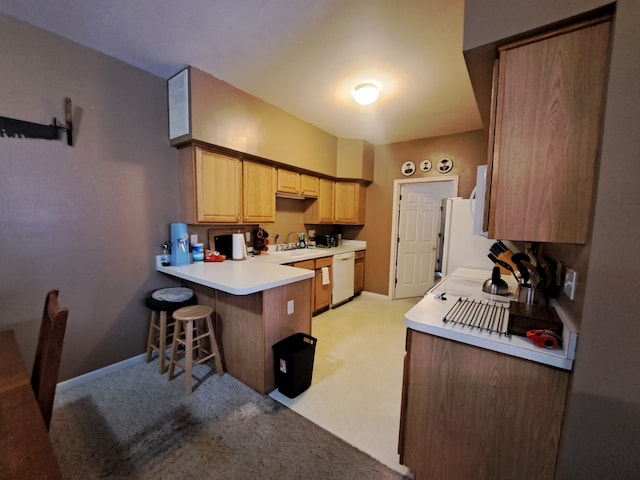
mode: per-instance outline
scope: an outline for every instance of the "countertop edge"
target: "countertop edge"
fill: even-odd
[[[252,294],[293,283],[313,278],[316,273],[309,270],[297,269],[301,273],[296,273],[289,277],[272,280],[242,288],[235,287],[225,284],[203,278],[180,269],[182,267],[155,267],[158,272],[164,273],[172,276],[227,293],[240,296]]]
[[[453,329],[450,325],[446,327],[441,324],[444,312],[436,306],[431,304],[429,298],[434,296],[437,284],[429,290],[416,306],[405,313],[404,318],[405,326],[415,331],[440,337],[446,339],[527,360],[543,365],[554,367],[567,371],[572,371],[577,345],[577,338],[578,334],[574,326],[556,302],[552,300],[551,304],[559,314],[564,324],[562,350],[550,350],[534,347],[530,345],[516,345],[527,340],[522,337],[501,335],[497,333],[483,333],[481,337],[473,333],[473,328],[466,326]],[[478,270],[462,268],[447,276],[469,276],[482,279],[484,275],[491,273]],[[435,310],[431,315],[426,309]]]
[[[486,338],[479,338],[464,333],[447,331],[418,322],[415,322],[405,317],[405,326],[415,331],[466,344],[492,351],[532,361],[536,363],[559,368],[564,370],[571,371],[573,366],[573,360],[562,357],[546,355],[544,351],[536,352],[505,344],[498,342],[494,342]]]

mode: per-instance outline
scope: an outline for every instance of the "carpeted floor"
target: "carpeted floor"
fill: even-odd
[[[189,396],[185,396],[182,374],[171,382],[157,373],[157,360],[149,364],[138,364],[59,393],[56,398],[50,436],[65,479],[221,479],[398,479],[407,478],[390,469],[272,399],[258,394],[227,374],[222,377],[209,373],[207,366],[198,367],[196,374],[207,379]]]

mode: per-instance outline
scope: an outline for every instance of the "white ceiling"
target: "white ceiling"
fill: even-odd
[[[338,137],[364,139],[376,145],[477,129],[481,124],[462,53],[464,0],[188,0],[0,0],[0,11],[119,59],[166,79],[188,65],[192,65],[296,116]],[[359,106],[353,102],[350,92],[354,85],[367,79],[376,79],[384,85],[379,100],[375,105]]]

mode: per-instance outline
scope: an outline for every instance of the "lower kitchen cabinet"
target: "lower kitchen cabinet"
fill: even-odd
[[[333,280],[332,263],[332,257],[326,257],[315,260],[315,301],[313,311],[314,315],[328,308],[331,304],[332,284]],[[329,284],[323,284],[322,268],[324,267],[328,268]]]
[[[553,479],[569,376],[567,372],[532,362],[408,329],[404,370],[399,443],[400,462],[412,470],[414,480],[439,479],[536,480]]]
[[[307,260],[293,263],[292,266],[297,268],[301,268],[314,271],[315,269],[315,260],[311,259],[312,260]],[[311,280],[312,282],[311,291],[311,295],[310,310],[313,314],[315,307],[315,288],[316,278],[314,276]]]
[[[365,251],[356,251],[355,254],[354,277],[354,294],[357,295],[361,293],[364,289],[364,269],[365,255]]]

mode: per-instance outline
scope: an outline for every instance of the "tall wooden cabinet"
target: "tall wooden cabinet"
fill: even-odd
[[[606,80],[608,67],[608,45],[611,23],[607,18],[572,26],[499,48],[499,61],[496,73],[493,120],[495,127],[490,133],[494,138],[490,155],[486,209],[489,237],[515,240],[566,243],[584,243],[587,239],[592,208]]]
[[[334,197],[334,188],[335,182],[332,180],[320,177],[317,198],[312,200],[306,200],[304,219],[304,223],[309,224],[330,224],[334,223],[333,215]]]
[[[237,223],[241,221],[242,211],[242,163],[239,159],[223,155],[206,150],[200,147],[190,146],[179,149],[179,186],[181,217],[182,222],[195,224],[200,223]]]
[[[276,202],[275,195],[277,182],[276,169],[269,165],[245,160],[243,163],[243,201],[244,223],[252,223],[275,222]]]
[[[339,224],[364,225],[365,221],[365,199],[366,191],[365,186],[357,182],[351,181],[336,181],[334,193],[334,223]]]

